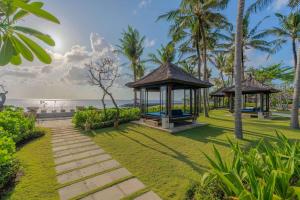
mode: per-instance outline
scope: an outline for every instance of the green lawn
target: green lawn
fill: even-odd
[[[227,111],[217,110],[210,113],[210,119],[200,118],[199,121],[207,123],[207,126],[185,131],[180,133],[172,134],[141,126],[132,124],[127,124],[123,125],[117,130],[110,128],[99,130],[93,140],[113,156],[117,160],[156,192],[164,199],[182,199],[187,188],[192,181],[199,181],[200,175],[210,168],[202,152],[212,155],[212,145],[215,145],[220,151],[223,157],[230,158],[230,152],[226,138],[228,137],[234,140],[233,131],[233,118]],[[273,139],[275,134],[275,130],[281,131],[288,137],[292,139],[300,139],[300,131],[290,130],[287,119],[279,118],[275,120],[244,119],[244,133],[245,139],[239,142],[246,148],[262,138]]]
[[[48,130],[46,135],[40,138],[34,140],[25,145],[17,151],[17,157],[20,162],[22,175],[19,181],[16,185],[12,190],[4,199],[15,200],[58,200],[59,198],[56,189],[57,184],[56,179],[50,141],[50,134]]]

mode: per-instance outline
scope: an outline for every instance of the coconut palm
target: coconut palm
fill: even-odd
[[[120,45],[117,45],[118,49],[117,52],[118,52],[124,55],[130,61],[131,65],[130,64],[131,69],[133,72],[133,77],[134,81],[135,81],[139,80],[137,79],[143,76],[144,69],[144,65],[141,61],[141,57],[143,53],[144,49],[144,44],[145,36],[141,36],[139,32],[135,29],[128,25],[128,29],[122,33],[122,38],[118,41],[120,41]],[[137,105],[137,93],[138,92],[134,91],[134,104]]]
[[[211,61],[217,70],[219,71],[219,75],[221,79],[222,85],[223,88],[224,86],[225,88],[226,84],[224,77],[224,73],[226,65],[227,59],[226,55],[224,54],[226,53],[220,52],[222,53],[217,53],[214,55],[212,60]]]
[[[296,69],[297,61],[297,57],[296,40],[300,38],[300,13],[298,12],[293,12],[286,16],[279,13],[275,14],[277,18],[279,21],[280,27],[274,27],[268,31],[269,33],[273,34],[278,37],[281,38],[281,43],[285,43],[289,40],[291,40],[292,44],[292,49],[294,62],[294,66]]]
[[[235,78],[235,111],[234,115],[235,119],[235,134],[236,138],[241,139],[243,138],[242,124],[241,105],[241,99],[242,95],[241,86],[241,79],[242,63],[243,37],[243,16],[244,12],[245,2],[244,0],[238,0],[238,12],[236,25],[235,44],[235,54],[234,58],[235,58],[234,64]]]
[[[174,62],[175,60],[176,55],[176,51],[175,47],[173,43],[170,43],[166,45],[165,46],[161,45],[161,49],[157,49],[157,54],[151,53],[148,55],[149,57],[148,61],[152,62],[152,63],[161,65],[166,63],[169,62]]]
[[[245,62],[247,57],[245,52],[250,49],[259,50],[257,51],[265,52],[269,54],[274,53],[277,48],[277,47],[281,45],[281,41],[275,40],[269,41],[265,39],[271,34],[269,30],[260,30],[260,28],[261,24],[269,17],[265,17],[262,19],[252,27],[250,27],[250,20],[251,18],[249,10],[251,8],[248,8],[246,13],[244,17],[243,18],[243,23],[242,56],[242,78],[244,78],[244,73],[246,69],[245,64]],[[234,51],[235,41],[235,33],[232,32],[228,38],[229,43],[225,44],[224,47],[230,51]]]
[[[173,27],[174,30],[179,30],[184,31],[188,26],[191,31],[190,35],[193,40],[189,40],[194,43],[197,50],[198,57],[199,61],[198,68],[200,70],[200,64],[203,63],[204,72],[203,75],[204,80],[208,80],[207,54],[208,46],[207,34],[207,30],[211,28],[225,28],[228,24],[226,17],[222,15],[219,11],[227,6],[229,0],[211,0],[207,1],[189,0],[182,0],[179,9],[171,11],[165,14],[160,16],[159,19],[166,19],[174,22]],[[207,98],[208,94],[207,89],[204,89],[204,100],[205,116],[208,117],[208,105]],[[201,72],[198,70],[199,77],[201,77]],[[200,48],[201,50],[201,57],[200,54]],[[201,43],[201,48],[199,47]],[[196,43],[193,42],[196,41]]]

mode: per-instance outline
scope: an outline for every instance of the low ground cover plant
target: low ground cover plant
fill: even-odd
[[[290,141],[282,134],[277,134],[276,141],[274,142],[261,141],[257,146],[248,150],[242,150],[238,144],[234,144],[229,140],[232,149],[234,154],[232,162],[230,164],[223,160],[219,151],[214,147],[214,159],[206,155],[212,169],[209,173],[204,174],[200,183],[200,184],[193,185],[187,193],[187,199],[225,199],[258,200],[289,199],[300,199],[300,144],[294,141]]]
[[[75,113],[72,120],[76,127],[84,129],[86,129],[88,125],[88,129],[96,129],[105,127],[109,127],[113,126],[116,113],[116,109],[112,108],[109,108],[104,111],[103,109],[97,109],[92,107],[88,107],[78,111]],[[120,109],[120,123],[123,123],[139,119],[140,115],[140,111],[139,108],[124,108]]]

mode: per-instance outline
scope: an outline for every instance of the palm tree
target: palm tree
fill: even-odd
[[[300,46],[298,49],[298,61],[295,73],[294,80],[294,85],[293,100],[291,116],[291,127],[297,129],[299,129],[299,108],[300,98],[299,100],[300,92]]]
[[[274,53],[278,46],[282,43],[277,40],[272,41],[268,41],[264,38],[267,38],[270,34],[271,36],[270,30],[259,30],[261,24],[269,17],[265,17],[262,19],[252,27],[250,27],[250,14],[249,9],[252,7],[248,8],[244,17],[243,18],[243,27],[242,48],[242,78],[244,78],[244,74],[246,69],[245,64],[246,59],[247,57],[245,53],[246,50],[251,49],[257,50],[263,52],[265,52],[269,54]],[[224,45],[225,48],[229,49],[229,51],[234,51],[235,43],[235,33],[230,33],[230,35],[227,40],[229,41],[229,43]]]
[[[123,31],[122,36],[123,37],[119,40],[121,45],[117,45],[118,49],[117,52],[121,53],[122,54],[126,57],[127,57],[131,64],[131,69],[133,72],[133,77],[134,81],[136,81],[143,76],[144,70],[144,66],[142,62],[141,61],[141,57],[143,53],[144,49],[144,44],[145,36],[141,36],[139,32],[135,29],[130,26],[128,26],[128,30],[127,31]],[[136,107],[137,103],[137,93],[138,92],[134,91],[134,104]]]
[[[173,62],[175,61],[176,51],[175,47],[173,43],[170,43],[165,46],[161,45],[161,49],[157,49],[157,55],[153,53],[151,53],[148,55],[149,57],[148,61],[152,62],[152,63],[161,65],[166,63],[169,62]]]
[[[243,16],[244,12],[245,2],[244,0],[238,0],[238,12],[236,25],[235,44],[235,59],[234,63],[235,71],[235,134],[236,138],[241,139],[243,139],[242,123],[241,106],[241,99],[242,95],[241,86],[241,75],[242,61],[243,39]]]
[[[294,61],[294,66],[296,69],[297,63],[297,55],[296,44],[296,40],[300,38],[300,13],[298,12],[292,12],[287,16],[277,13],[275,14],[279,21],[280,27],[275,27],[269,30],[270,33],[275,35],[281,38],[282,43],[285,43],[290,39],[292,43],[292,49]]]
[[[217,11],[226,8],[229,0],[214,0],[204,1],[186,0],[182,0],[179,9],[171,11],[166,14],[159,17],[159,19],[163,18],[170,21],[174,21],[175,30],[182,30],[188,27],[192,30],[191,35],[196,42],[196,46],[199,62],[199,64],[203,63],[204,72],[203,75],[204,80],[208,80],[207,53],[208,48],[207,37],[207,33],[210,28],[225,28],[228,24],[226,17]],[[207,99],[208,93],[207,89],[204,89],[204,106],[205,116],[208,117],[208,104]],[[201,76],[200,71],[198,69],[199,77]],[[200,57],[200,43],[201,45],[201,55]]]
[[[218,53],[217,53],[213,56],[213,60],[211,60],[211,61],[215,67],[219,72],[219,75],[221,79],[222,85],[223,88],[224,86],[225,88],[226,84],[224,77],[224,73],[226,65],[227,59],[226,55],[224,54],[226,53],[220,52]]]
[[[298,49],[298,53],[297,66],[295,71],[294,82],[293,102],[292,106],[291,121],[291,127],[297,129],[299,129],[299,116],[300,90],[300,46]],[[250,6],[249,12],[254,12],[252,11],[256,12],[258,10],[260,10],[267,6],[273,0],[256,0],[256,2]],[[289,0],[288,2],[289,4],[288,5],[293,9],[298,9],[298,13],[299,12],[300,0]]]

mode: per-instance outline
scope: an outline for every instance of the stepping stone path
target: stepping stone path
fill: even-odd
[[[119,162],[114,159],[102,149],[98,146],[87,136],[82,135],[79,131],[70,126],[53,126],[54,122],[51,122],[52,136],[52,147],[56,173],[57,171],[57,180],[60,185],[58,188],[58,192],[61,200],[77,199],[90,200],[119,200],[126,197],[133,197],[130,199],[141,200],[162,200],[159,196],[152,191],[149,191],[145,185],[131,174],[127,169],[121,166]]]

